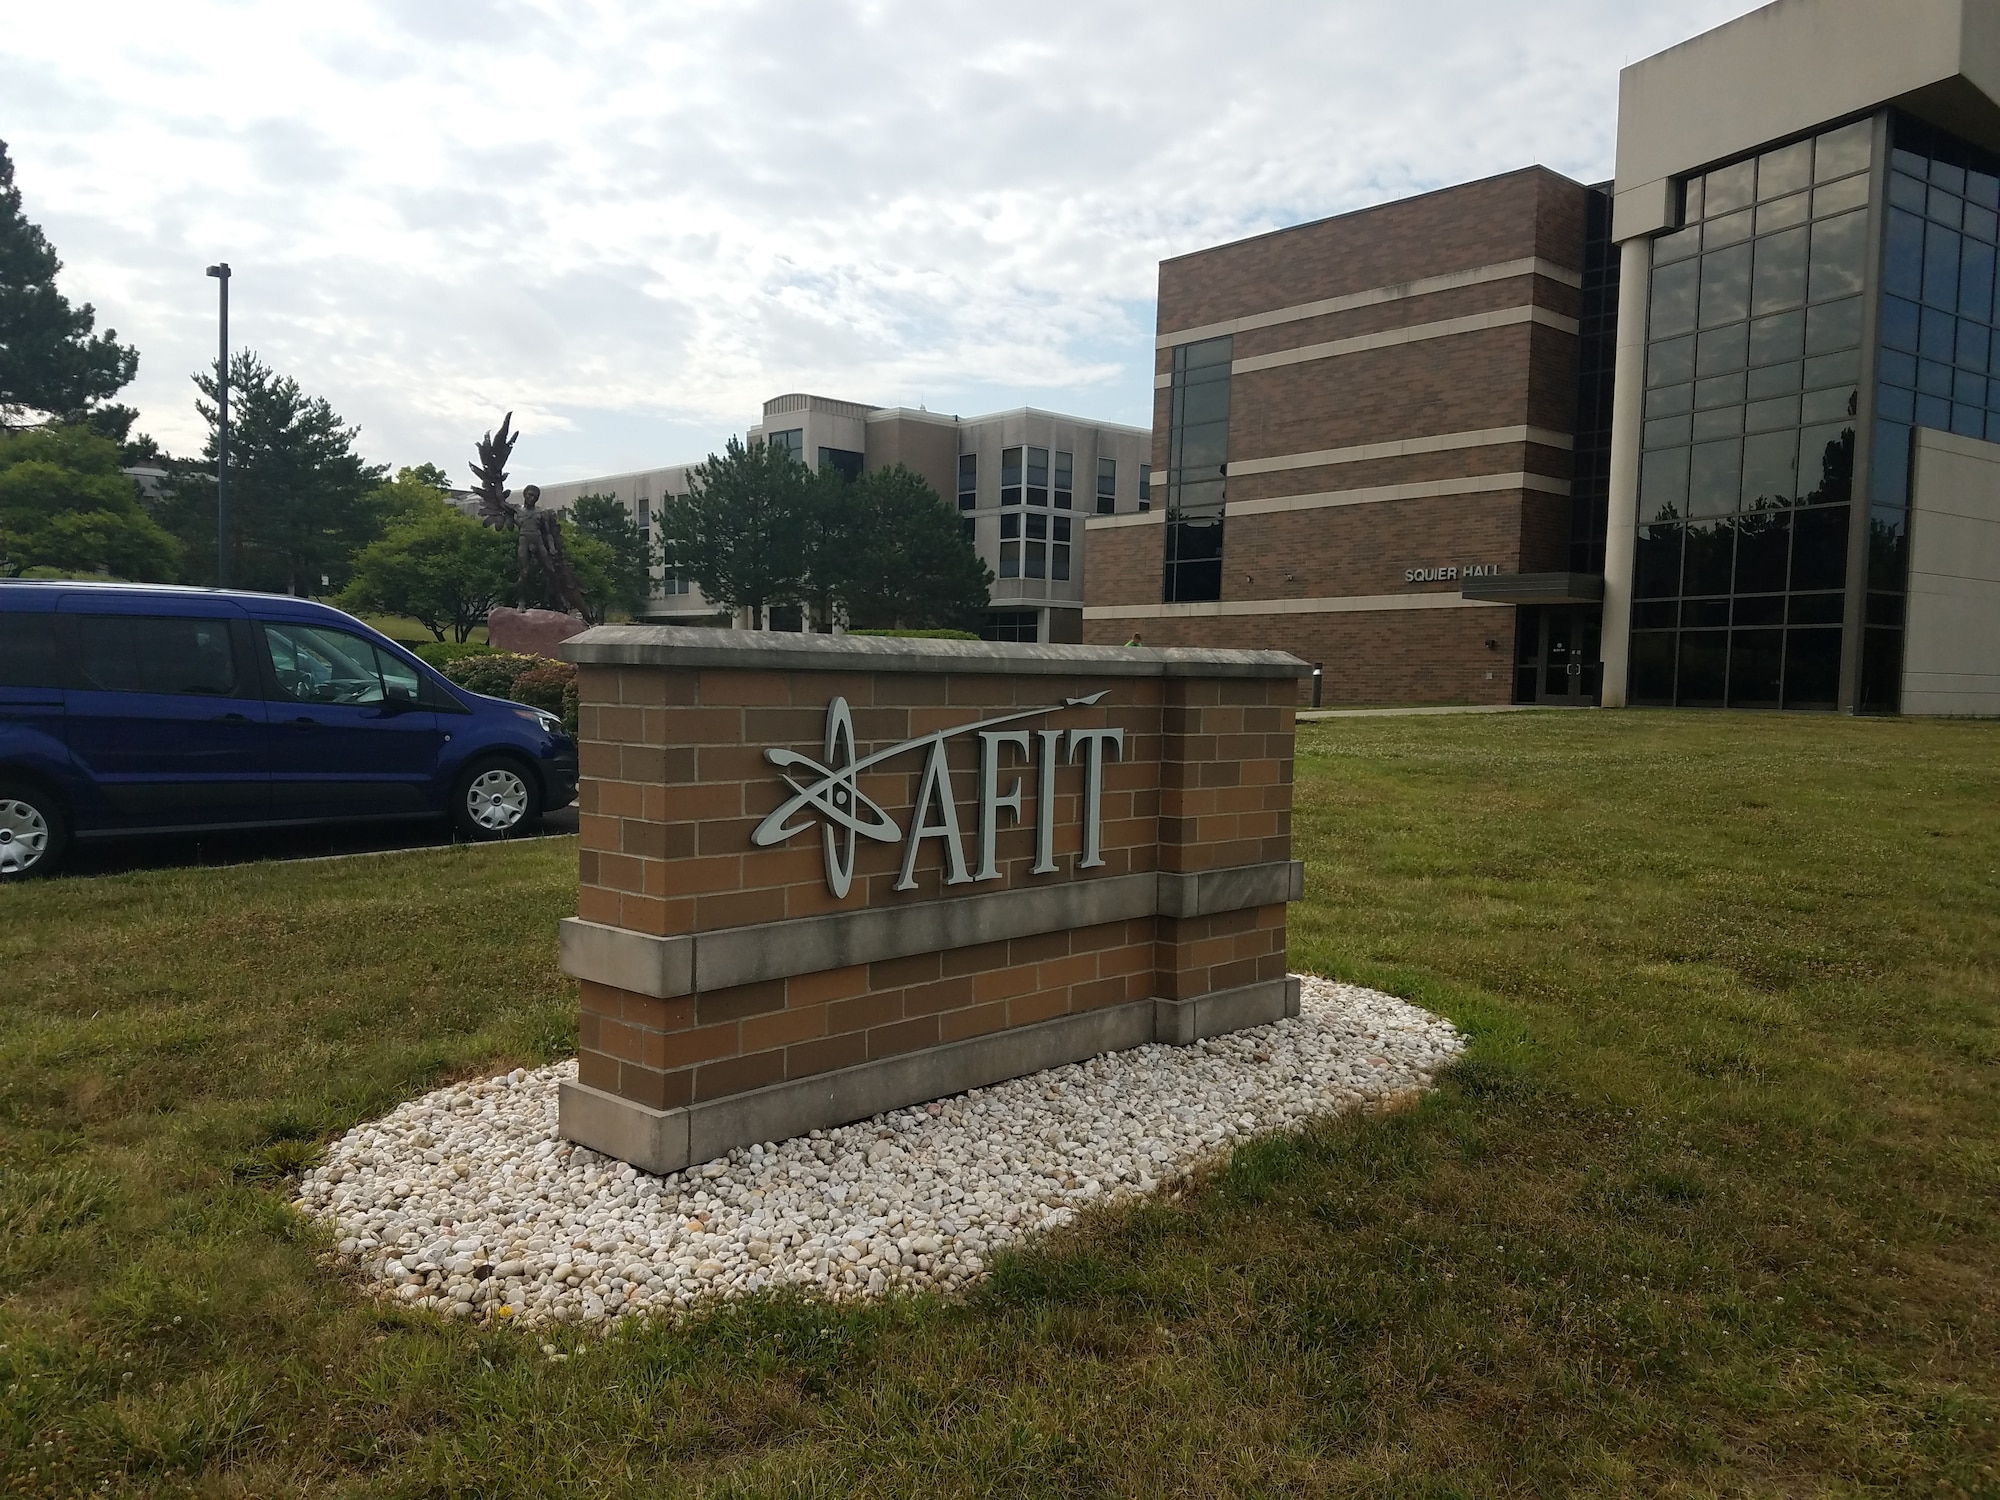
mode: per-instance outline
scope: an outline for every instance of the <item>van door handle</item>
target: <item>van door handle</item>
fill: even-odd
[[[248,723],[252,721],[246,714],[232,712],[215,717],[211,722],[226,723]]]

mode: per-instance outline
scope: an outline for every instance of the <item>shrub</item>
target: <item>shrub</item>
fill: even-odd
[[[847,632],[854,636],[957,640],[974,641],[981,638],[975,633],[953,629],[905,629],[884,628],[880,629],[854,629]]]
[[[470,657],[497,654],[494,647],[479,643],[469,642],[464,643],[431,641],[408,646],[414,655],[440,671],[445,671],[452,663]]]
[[[560,715],[569,734],[576,735],[578,719],[577,671],[575,665],[546,657],[499,652],[480,647],[482,654],[463,656],[442,668],[447,678],[471,691],[526,704]]]

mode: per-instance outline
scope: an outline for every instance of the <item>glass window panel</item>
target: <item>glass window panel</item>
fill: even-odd
[[[1073,489],[1074,454],[1069,452],[1058,450],[1055,455],[1053,484],[1055,489],[1064,490]]]
[[[1051,549],[1050,577],[1056,581],[1068,581],[1070,577],[1070,545],[1054,544]]]
[[[1809,308],[1807,316],[1806,353],[1817,354],[1853,347],[1860,344],[1863,308],[1861,298],[1852,298],[1842,301],[1825,303]]]
[[[1810,195],[1801,193],[1792,197],[1761,205],[1756,212],[1756,232],[1760,237],[1805,224],[1812,217]]]
[[[1017,541],[1003,541],[1000,546],[1000,558],[999,577],[1004,578],[1020,578],[1020,553],[1021,543]]]
[[[1640,494],[1640,519],[1646,521],[1684,517],[1687,512],[1690,458],[1690,450],[1683,447],[1648,451],[1642,455]]]
[[[1685,446],[1691,439],[1691,418],[1688,414],[1648,421],[1645,425],[1644,446],[1649,449]]]
[[[1779,428],[1788,429],[1787,443],[1795,442],[1794,433],[1799,424],[1799,397],[1789,396],[1752,403],[1745,410],[1745,425],[1747,430],[1754,432],[1768,432]]]
[[[1891,164],[1893,170],[1908,174],[1919,180],[1927,178],[1929,170],[1929,159],[1920,152],[1898,146],[1892,149]]]
[[[1737,522],[1734,587],[1736,593],[1782,593],[1786,587],[1791,535],[1791,512],[1786,509],[1764,509],[1744,514]],[[1780,614],[1771,618],[1773,623],[1782,623]]]
[[[1869,197],[1869,179],[1866,175],[1853,177],[1815,189],[1812,196],[1813,212],[1816,217],[1822,217],[1864,206]]]
[[[1732,326],[1705,332],[1698,336],[1695,374],[1703,377],[1742,369],[1747,362],[1748,324],[1737,324]]]
[[[1960,165],[1934,157],[1930,169],[1930,181],[1951,194],[1963,197],[1966,180],[1965,169]]]
[[[1052,535],[1055,541],[1066,542],[1072,540],[1072,519],[1065,517],[1058,517],[1053,519]]]
[[[1968,172],[1966,194],[1971,203],[1990,209],[2000,209],[2000,178],[1988,173],[1973,170]]]
[[[1684,626],[1691,628],[1724,627],[1728,626],[1732,602],[1726,597],[1712,600],[1685,602],[1682,607],[1682,622]]]
[[[1797,625],[1839,624],[1842,620],[1845,598],[1844,592],[1821,593],[1795,594],[1790,598],[1788,613],[1790,623]],[[1817,511],[1796,512],[1797,521],[1825,513]],[[1840,521],[1844,528],[1846,517],[1842,511]]]
[[[1683,185],[1683,212],[1682,223],[1687,224],[1694,224],[1703,217],[1704,201],[1704,178],[1694,177],[1686,180]]]
[[[1986,413],[1984,407],[1955,404],[1952,411],[1951,430],[1956,434],[1983,440],[1984,436]]]
[[[1743,509],[1752,510],[1767,506],[1790,506],[1796,497],[1797,438],[1793,430],[1752,436],[1745,440],[1741,500]]]
[[[1951,421],[1951,403],[1948,396],[1920,394],[1916,402],[1916,421],[1918,425],[1948,431]]]
[[[1729,520],[1716,520],[1687,528],[1683,569],[1683,594],[1689,596],[1729,594],[1733,577],[1734,523]]]
[[[1649,602],[1634,604],[1632,612],[1632,621],[1635,629],[1673,629],[1678,623],[1680,607],[1676,600],[1657,600]]]
[[[1679,525],[1652,525],[1639,527],[1635,553],[1634,594],[1640,598],[1660,598],[1676,596],[1680,591],[1683,527]]]
[[[1046,542],[1030,542],[1026,544],[1025,576],[1029,578],[1042,578],[1046,576]]]
[[[1776,629],[1735,630],[1731,635],[1728,702],[1732,708],[1777,708],[1781,701],[1780,689],[1783,661],[1784,631]]]
[[[1923,310],[1917,351],[1923,358],[1944,363],[1955,362],[1957,339],[1957,321],[1951,314],[1940,309],[1927,308]]]
[[[1647,393],[1645,405],[1645,416],[1649,419],[1686,413],[1692,409],[1694,387],[1690,384],[1679,384],[1652,390]]]
[[[90,686],[111,692],[228,697],[236,691],[237,670],[228,620],[216,618],[81,615],[76,621],[77,666]],[[367,682],[369,695],[344,698],[329,696],[310,701],[370,703],[381,699],[371,648],[354,637],[329,631],[332,658],[348,667],[346,674]],[[361,651],[358,666],[337,648],[342,641]],[[300,635],[315,642],[319,632],[301,628]]]
[[[1681,260],[1698,252],[1701,245],[1701,230],[1697,224],[1661,237],[1654,241],[1654,264],[1658,266]]]
[[[1175,435],[1178,452],[1174,455],[1176,467],[1187,469],[1212,468],[1219,466],[1226,460],[1228,428],[1226,423],[1216,422],[1184,426]]]
[[[1899,297],[1885,297],[1882,302],[1881,341],[1887,347],[1915,352],[1918,348],[1921,310],[1916,303]]]
[[[1021,517],[1017,515],[1003,515],[1000,519],[1000,534],[1002,538],[1018,539],[1021,528]]]
[[[1692,440],[1698,444],[1713,439],[1735,436],[1743,431],[1744,408],[1739,405],[1697,412],[1692,419]]]
[[[1747,207],[1753,202],[1755,194],[1755,158],[1708,172],[1705,183],[1705,217],[1712,220],[1721,215]]]
[[[1804,312],[1792,312],[1756,319],[1750,325],[1750,364],[1760,365],[1798,359],[1804,350],[1805,318]]]
[[[1852,388],[1843,389],[1836,387],[1809,392],[1803,399],[1801,419],[1807,425],[1839,422],[1856,416],[1858,393]]]
[[[1837,629],[1796,629],[1787,632],[1784,705],[1787,710],[1830,710],[1836,707],[1841,654],[1841,632]]]
[[[1694,260],[1658,269],[1653,274],[1649,329],[1651,337],[1658,339],[1692,332],[1696,325],[1698,280],[1701,262]]]
[[[1692,380],[1694,373],[1695,341],[1691,336],[1654,343],[1648,351],[1648,385],[1653,387]]]
[[[1808,230],[1797,228],[1763,238],[1755,244],[1755,279],[1752,311],[1761,316],[1804,304],[1806,297]],[[1707,318],[1709,286],[1705,267],[1703,294],[1704,323],[1726,320]]]
[[[1116,494],[1116,459],[1109,457],[1102,457],[1098,460],[1097,481],[1097,493],[1104,495]]]
[[[1224,484],[1220,478],[1195,482],[1182,482],[1172,486],[1171,508],[1177,511],[1186,511],[1198,508],[1204,508],[1219,512],[1224,500]]]
[[[1002,472],[1001,481],[1003,485],[1016,486],[1022,484],[1022,449],[1018,447],[1002,449]]]
[[[1928,201],[1928,189],[1919,179],[1900,172],[1890,174],[1889,201],[1894,208],[1905,209],[1918,216],[1923,215]]]
[[[1872,121],[1862,120],[1822,134],[1816,140],[1815,165],[1815,180],[1824,182],[1866,169],[1872,160]]]
[[[1819,221],[1811,229],[1810,298],[1816,302],[1854,295],[1862,291],[1866,244],[1867,214],[1863,211]]]
[[[1889,214],[1883,269],[1884,291],[1896,296],[1919,300],[1923,290],[1923,248],[1925,225],[1916,215],[1893,208]]]
[[[1969,205],[1965,209],[1963,231],[1967,237],[1989,245],[1995,242],[1996,234],[2000,232],[2000,216],[1992,210]]]
[[[295,701],[330,704],[367,704],[383,702],[384,694],[373,644],[344,631],[289,623],[265,625],[264,629],[281,693]]]
[[[1807,140],[1764,153],[1758,161],[1758,196],[1760,200],[1768,200],[1796,192],[1810,185],[1813,173],[1814,141]]]
[[[1913,391],[1917,383],[1917,358],[1912,354],[1886,349],[1878,354],[1878,370],[1883,381]]]
[[[1800,441],[1799,484],[1809,503],[1845,503],[1851,495],[1854,449],[1854,430],[1851,425],[1830,424],[1803,430]]]
[[[1727,515],[1734,512],[1738,505],[1743,442],[1738,438],[1695,445],[1691,452],[1688,512],[1690,516],[1701,517]]]
[[[1703,409],[1732,404],[1740,404],[1745,398],[1745,377],[1741,372],[1700,381],[1695,388],[1694,406],[1698,409]]]
[[[1198,368],[1229,363],[1232,343],[1231,335],[1220,337],[1178,347],[1176,353],[1183,362],[1183,368],[1191,371]]]
[[[1039,539],[1046,540],[1048,533],[1048,517],[1041,515],[1029,515],[1026,521],[1026,535],[1031,539]]]
[[[1792,554],[1790,587],[1796,592],[1819,590],[1845,590],[1849,509],[1843,505],[1811,508],[1796,512],[1793,519],[1794,538]]]
[[[1918,389],[1925,394],[1949,397],[1953,389],[1955,371],[1942,361],[1924,360],[1919,363]]]
[[[1635,633],[1631,642],[1631,662],[1628,701],[1637,706],[1673,706],[1676,638],[1672,631]]]
[[[1748,209],[1740,212],[1708,220],[1704,227],[1704,250],[1711,253],[1721,248],[1739,245],[1751,239],[1755,229],[1754,216]]]
[[[1955,232],[1937,225],[1931,225],[1926,232],[1922,300],[1931,307],[1955,312],[1960,275],[1960,251],[1961,237]]]
[[[1031,486],[1046,486],[1048,482],[1049,450],[1045,448],[1030,447],[1027,451],[1027,483]]]
[[[1785,598],[1780,594],[1748,595],[1741,593],[1739,584],[1739,594],[1732,602],[1732,623],[1739,626],[1757,626],[1780,625],[1784,624]],[[1739,538],[1738,555],[1739,573],[1747,539]]]
[[[1904,423],[1914,422],[1916,394],[1911,390],[1885,385],[1878,391],[1877,406],[1878,415],[1888,420]]]
[[[1928,190],[1926,205],[1926,215],[1932,222],[1954,231],[1962,229],[1964,206],[1961,198],[1935,186]]]
[[[1870,588],[1901,592],[1905,586],[1906,515],[1901,508],[1878,508],[1870,509],[1868,520],[1867,584]]]
[[[1798,361],[1752,369],[1748,377],[1747,398],[1753,401],[1796,392],[1801,388],[1802,366]]]
[[[1955,373],[1953,397],[1956,402],[1983,407],[1987,404],[1987,381],[1983,371],[1978,372],[1961,369]]]
[[[1720,707],[1724,705],[1728,658],[1727,654],[1728,632],[1717,630],[1680,633],[1676,704],[1689,707]]]
[[[1906,610],[1904,597],[1897,593],[1870,592],[1865,598],[1864,617],[1867,624],[1900,627],[1905,623]]]
[[[1858,380],[1860,361],[1860,350],[1848,350],[1832,354],[1817,356],[1805,363],[1805,385],[1809,390],[1834,385],[1852,385]]]
[[[1963,242],[1961,257],[1961,276],[1957,310],[1960,316],[1990,323],[1992,319],[1995,264],[1995,248],[1991,244],[1968,240]]]
[[[1214,381],[1185,386],[1175,395],[1180,408],[1180,422],[1190,424],[1226,421],[1229,416],[1231,385],[1228,381]]]

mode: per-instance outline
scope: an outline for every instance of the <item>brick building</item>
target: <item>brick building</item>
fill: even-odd
[[[1326,703],[1589,703],[1896,713],[2000,713],[2000,0],[1780,0],[1623,71],[1615,182],[1592,188],[1537,167],[1179,257],[1160,265],[1152,511],[1091,519],[1084,624],[1086,642],[1281,648],[1322,666]]]
[[[1511,701],[1517,655],[1534,662],[1564,699],[1595,691],[1595,680],[1569,671],[1571,653],[1597,659],[1585,629],[1601,594],[1604,447],[1608,421],[1608,197],[1536,167],[1170,260],[1160,267],[1153,469],[1165,479],[1166,504],[1147,512],[1091,520],[1085,639],[1113,643],[1139,633],[1148,644],[1276,647],[1323,666],[1326,702]]]

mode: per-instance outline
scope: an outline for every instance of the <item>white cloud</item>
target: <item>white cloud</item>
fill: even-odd
[[[187,372],[214,357],[212,260],[231,260],[233,333],[363,427],[363,450],[380,461],[460,463],[503,408],[517,411],[519,477],[544,480],[697,457],[752,421],[763,397],[793,389],[970,412],[1027,402],[1142,424],[1148,422],[1155,263],[1163,256],[1537,161],[1589,181],[1609,175],[1618,67],[1751,8],[1747,0],[1665,0],[1644,9],[1602,0],[1185,3],[928,0],[358,0],[333,8],[253,0],[101,0],[66,6],[0,0],[0,120],[28,206],[66,259],[65,288],[142,349],[141,377],[126,398],[171,449],[199,446]]]

